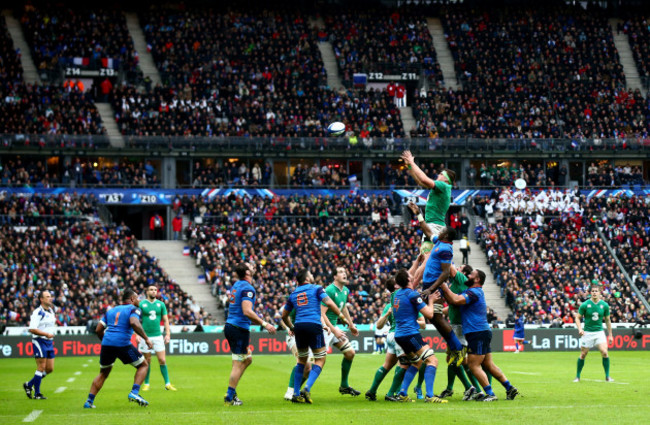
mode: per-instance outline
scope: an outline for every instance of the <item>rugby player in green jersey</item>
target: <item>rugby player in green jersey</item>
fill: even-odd
[[[590,349],[596,347],[600,352],[602,356],[602,362],[605,373],[605,381],[610,382],[615,381],[610,376],[610,360],[608,354],[608,343],[613,344],[613,338],[609,307],[607,303],[601,299],[601,288],[595,285],[591,287],[591,298],[580,305],[575,318],[575,322],[580,338],[581,353],[577,363],[577,373],[574,382],[579,382],[582,370],[584,366],[586,357]],[[607,339],[603,328],[603,321],[605,321],[607,328]],[[584,329],[581,321],[584,317]]]
[[[165,382],[165,389],[172,391],[178,390],[170,382],[166,359],[165,345],[169,343],[170,337],[170,329],[167,309],[165,305],[161,300],[157,299],[158,289],[155,285],[149,285],[146,290],[146,298],[139,303],[139,307],[142,312],[142,325],[145,332],[153,344],[153,348],[148,348],[144,340],[140,340],[138,348],[140,352],[144,354],[146,360],[149,365],[144,383],[142,387],[142,391],[148,391],[150,387],[149,381],[150,377],[151,354],[155,353],[158,359],[160,370]],[[162,335],[160,324],[162,320],[165,332],[164,338]]]

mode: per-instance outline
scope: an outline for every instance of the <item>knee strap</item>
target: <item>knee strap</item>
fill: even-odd
[[[426,351],[422,354],[421,359],[424,361],[428,358],[435,355],[433,354],[435,354],[433,349],[429,348],[430,349],[424,350]]]
[[[353,350],[353,349],[349,341],[347,341],[339,348],[342,353],[344,353],[348,351]]]
[[[406,366],[410,365],[410,362],[407,356],[405,355],[403,355],[398,357],[398,360],[401,366],[402,365]]]

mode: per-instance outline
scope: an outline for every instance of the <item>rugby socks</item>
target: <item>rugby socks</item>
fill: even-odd
[[[425,374],[426,364],[422,363],[422,364],[419,369],[418,374],[418,380],[416,386],[416,388],[422,388],[422,385],[425,379]]]
[[[489,384],[490,386],[492,383],[492,375],[489,371],[488,369],[487,369],[483,366],[481,366],[483,370],[487,376]]]
[[[312,387],[319,376],[322,370],[322,369],[319,365],[314,364],[311,369],[307,382],[305,386],[305,391],[310,392]]]
[[[517,341],[515,344],[516,351],[518,352],[519,350],[519,344]]]
[[[147,373],[144,382],[144,384],[149,385],[150,381],[150,372],[151,368],[149,365],[147,368]]]
[[[88,396],[87,401],[89,404],[93,404],[94,402],[94,400],[96,396],[97,395],[89,393]]]
[[[294,370],[293,375],[292,381],[293,381],[292,385],[294,389],[294,394],[297,395],[300,393],[301,386],[302,382],[302,379],[305,367],[305,364],[301,364],[299,363],[294,367],[293,372]]]
[[[581,372],[584,366],[585,362],[585,360],[581,358],[579,358],[577,364],[577,372],[576,377],[579,378],[580,378]]]
[[[344,388],[345,388],[349,387],[348,378],[352,364],[352,360],[349,360],[344,357],[341,364],[341,382],[340,386]]]
[[[505,382],[501,383],[504,387],[507,390],[505,391],[509,391],[512,387],[511,383],[507,380]]]
[[[133,386],[131,392],[132,393],[136,395],[140,394],[139,393],[140,387],[141,386],[137,384],[133,384]]]
[[[402,395],[406,396],[408,393],[408,389],[413,380],[418,372],[418,368],[412,365],[406,370],[399,394]]]
[[[168,372],[167,365],[160,365],[160,370],[164,379],[166,385],[170,384],[170,381]]]
[[[35,373],[33,378],[29,381],[28,385],[34,387],[35,394],[40,394],[40,387],[43,376],[44,373],[37,370]]]
[[[369,392],[374,393],[376,393],[379,386],[386,376],[390,370],[386,370],[383,366],[377,370],[372,384],[370,390],[369,388]]]
[[[488,385],[483,388],[486,394],[488,395],[495,396],[495,394],[492,389],[491,385]]]
[[[226,400],[231,402],[236,394],[236,390],[234,388],[230,387],[228,387],[226,396]]]
[[[480,390],[481,386],[477,379],[471,372],[468,366],[464,365],[462,366],[466,374],[470,381],[472,386],[474,386],[475,389]]]
[[[426,388],[426,397],[434,397],[433,390],[434,384],[436,371],[436,367],[430,365],[425,367],[424,375]]]
[[[454,381],[457,374],[456,366],[453,364],[449,365],[448,364],[447,373],[448,381],[447,385],[447,389],[452,390],[453,390]]]
[[[465,370],[462,365],[461,367],[456,367],[456,374],[460,380],[466,390],[468,390],[472,385],[468,379],[468,378],[465,372]],[[478,388],[480,387],[476,387],[474,388]]]
[[[400,367],[397,367],[395,371],[395,372],[392,384],[387,395],[390,396],[394,396],[399,389],[400,389],[406,370]]]
[[[288,387],[290,388],[294,388],[294,384],[295,374],[297,368],[297,364],[292,370],[291,375],[290,373],[290,378]]]
[[[609,378],[610,374],[610,361],[609,357],[605,357],[607,358],[602,358],[602,362],[605,372],[606,379],[607,378]]]

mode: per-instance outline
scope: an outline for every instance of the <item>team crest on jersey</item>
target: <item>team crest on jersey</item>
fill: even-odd
[[[418,303],[423,303],[423,301],[421,297],[420,296],[417,300]]]
[[[251,298],[253,298],[253,293],[254,292],[250,291],[246,293],[246,297]]]

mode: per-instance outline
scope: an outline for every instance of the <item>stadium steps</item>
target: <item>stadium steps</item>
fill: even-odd
[[[41,84],[41,80],[31,54],[31,51],[25,37],[21,26],[18,20],[13,17],[11,10],[5,9],[3,12],[9,33],[13,41],[14,48],[20,51],[20,59],[23,70],[23,78],[26,83],[31,84]]]
[[[147,47],[146,39],[141,27],[136,13],[130,12],[132,13],[126,13],[126,21],[129,32],[134,44],[135,49],[139,57],[139,65],[145,77],[148,76],[151,78],[153,88],[157,85],[161,84],[161,78],[152,56]]]
[[[198,276],[203,272],[195,265],[195,259],[191,257],[183,255],[183,249],[187,243],[183,241],[166,241],[142,240],[137,242],[140,247],[148,251],[150,255],[158,259],[159,265],[169,276],[173,280],[186,292],[193,297],[195,303],[201,306],[208,313],[212,315],[213,320],[223,323],[223,312],[218,310],[217,305],[217,299],[212,295],[210,285],[203,283],[199,283]]]
[[[642,94],[646,95],[646,91],[643,86],[629,42],[627,34],[617,34],[616,28],[618,23],[622,23],[622,20],[618,19],[609,19],[609,21],[615,46],[618,51],[620,62],[623,67],[626,81],[626,88],[633,90],[640,90]]]
[[[319,41],[317,45],[321,53],[321,55],[327,74],[327,84],[330,89],[335,90],[343,89],[343,84],[340,77],[336,57],[332,46],[329,41],[323,42]],[[320,18],[310,18],[309,23],[312,28],[317,27],[325,28],[324,21]]]
[[[505,305],[505,298],[501,298],[500,294],[500,290],[496,282],[488,264],[486,255],[480,247],[474,241],[470,241],[470,247],[471,251],[468,257],[469,263],[473,268],[483,270],[486,274],[486,281],[483,288],[485,293],[487,306],[493,309],[500,320],[504,321],[512,311]],[[462,254],[458,246],[458,242],[454,242],[454,257],[453,261],[455,265],[462,265]]]
[[[427,27],[432,37],[437,59],[440,65],[444,80],[445,87],[456,90],[460,88],[459,84],[457,82],[453,56],[449,48],[440,19],[436,18],[427,18]]]
[[[115,148],[123,148],[125,145],[124,138],[119,129],[116,121],[114,111],[110,103],[101,103],[97,102],[95,104],[101,117],[102,123],[107,133],[111,146]]]
[[[416,124],[414,116],[413,117],[412,107],[403,107],[399,108],[401,120],[402,122],[406,138],[410,138],[410,130],[414,129]]]

